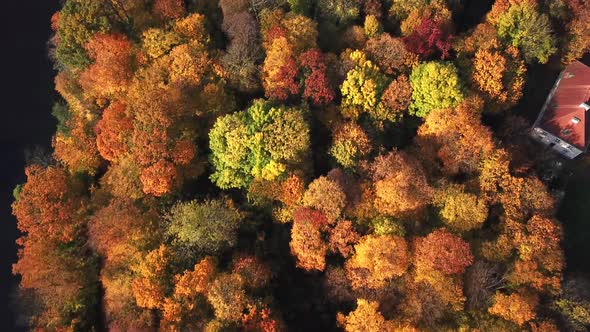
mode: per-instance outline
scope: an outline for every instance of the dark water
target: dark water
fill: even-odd
[[[16,247],[14,242],[18,235],[15,219],[11,215],[12,190],[15,185],[24,181],[24,150],[35,145],[50,147],[51,136],[55,129],[55,122],[50,113],[53,98],[53,71],[47,55],[47,43],[50,33],[50,17],[59,5],[58,0],[27,0],[23,1],[5,1],[0,12],[0,29],[2,37],[2,45],[0,49],[1,64],[0,79],[0,106],[1,110],[0,131],[0,288],[0,331],[14,331],[14,314],[8,297],[18,281],[11,275],[11,266],[16,259]]]

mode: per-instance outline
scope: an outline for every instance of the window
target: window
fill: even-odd
[[[569,129],[564,129],[563,128],[562,133],[564,136],[568,136],[571,135],[571,130]]]

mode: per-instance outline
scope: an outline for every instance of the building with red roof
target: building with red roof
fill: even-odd
[[[585,118],[590,106],[590,67],[576,60],[566,68],[560,75],[545,103],[531,131],[531,136],[538,141],[550,147],[556,152],[567,158],[572,159],[586,151],[590,142],[590,119]]]

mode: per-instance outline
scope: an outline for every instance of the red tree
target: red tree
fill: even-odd
[[[89,93],[100,96],[107,95],[118,92],[124,89],[129,83],[133,73],[133,50],[132,45],[126,36],[119,34],[97,34],[87,43],[85,47],[90,57],[94,62],[80,76],[80,85]]]
[[[433,268],[446,274],[450,274],[463,273],[466,267],[472,264],[473,260],[469,245],[458,236],[451,233],[443,229],[438,229],[426,236],[415,240],[415,260],[420,264]]]
[[[303,94],[304,98],[310,98],[315,105],[324,105],[329,103],[334,99],[335,95],[330,83],[330,80],[327,73],[327,66],[325,57],[320,50],[314,48],[307,51],[300,56],[300,62],[302,67],[307,69],[310,73],[305,80],[304,84],[305,86]]]
[[[276,318],[272,310],[266,306],[256,305],[248,305],[247,310],[248,312],[242,315],[241,321],[243,330],[249,332],[274,332],[283,331],[284,327],[282,321]]]
[[[186,14],[186,10],[184,6],[184,0],[155,0],[153,6],[153,10],[155,14],[165,19],[176,19],[181,17]]]
[[[153,209],[143,213],[131,200],[115,198],[105,207],[97,211],[89,221],[88,228],[89,243],[94,250],[104,258],[103,265],[107,267],[116,266],[121,266],[126,267],[131,261],[139,256],[142,248],[147,245],[158,241],[158,235],[157,226],[158,215]]]
[[[105,159],[112,162],[116,161],[124,154],[128,151],[127,140],[133,129],[132,121],[126,114],[126,104],[121,102],[114,102],[103,112],[102,119],[96,124],[95,131],[97,136],[96,143],[101,156]]]
[[[441,53],[441,58],[443,60],[449,56],[449,52],[452,46],[451,41],[453,37],[445,26],[428,18],[424,18],[412,34],[405,38],[406,47],[412,52],[418,54],[424,59],[428,58],[439,52]]]
[[[296,95],[299,91],[299,85],[297,81],[297,77],[299,69],[295,59],[289,56],[282,61],[284,61],[280,66],[278,72],[272,78],[275,84],[268,87],[266,93],[267,98],[281,100],[286,100],[291,95]]]
[[[27,180],[12,207],[13,214],[17,217],[19,230],[30,235],[39,235],[56,239],[67,243],[77,237],[81,221],[76,217],[82,206],[82,200],[74,189],[73,183],[64,169],[56,167],[43,168],[39,166],[30,166],[25,170]]]
[[[318,229],[324,229],[328,224],[328,220],[324,213],[310,208],[299,208],[294,212],[293,216],[294,222],[308,222]]]
[[[354,244],[360,239],[360,235],[356,232],[351,221],[339,221],[333,229],[330,230],[329,241],[329,250],[335,253],[340,253],[343,257],[347,258],[354,253]]]
[[[140,178],[144,188],[144,192],[157,196],[161,196],[171,192],[178,180],[178,176],[177,171],[173,164],[165,160],[160,160],[151,166],[142,170]]]
[[[271,277],[271,273],[268,267],[261,260],[256,257],[251,255],[240,254],[233,258],[231,266],[232,266],[232,272],[238,274],[248,281],[247,286],[252,289],[260,289],[267,285]]]

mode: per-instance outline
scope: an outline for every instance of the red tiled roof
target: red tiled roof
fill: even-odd
[[[590,68],[580,62],[576,61],[568,66],[564,71],[559,81],[549,102],[541,120],[540,125],[543,129],[582,150],[584,150],[590,141],[590,120],[586,120],[586,110],[579,105],[590,100]],[[571,121],[575,117],[580,120],[577,124]]]

